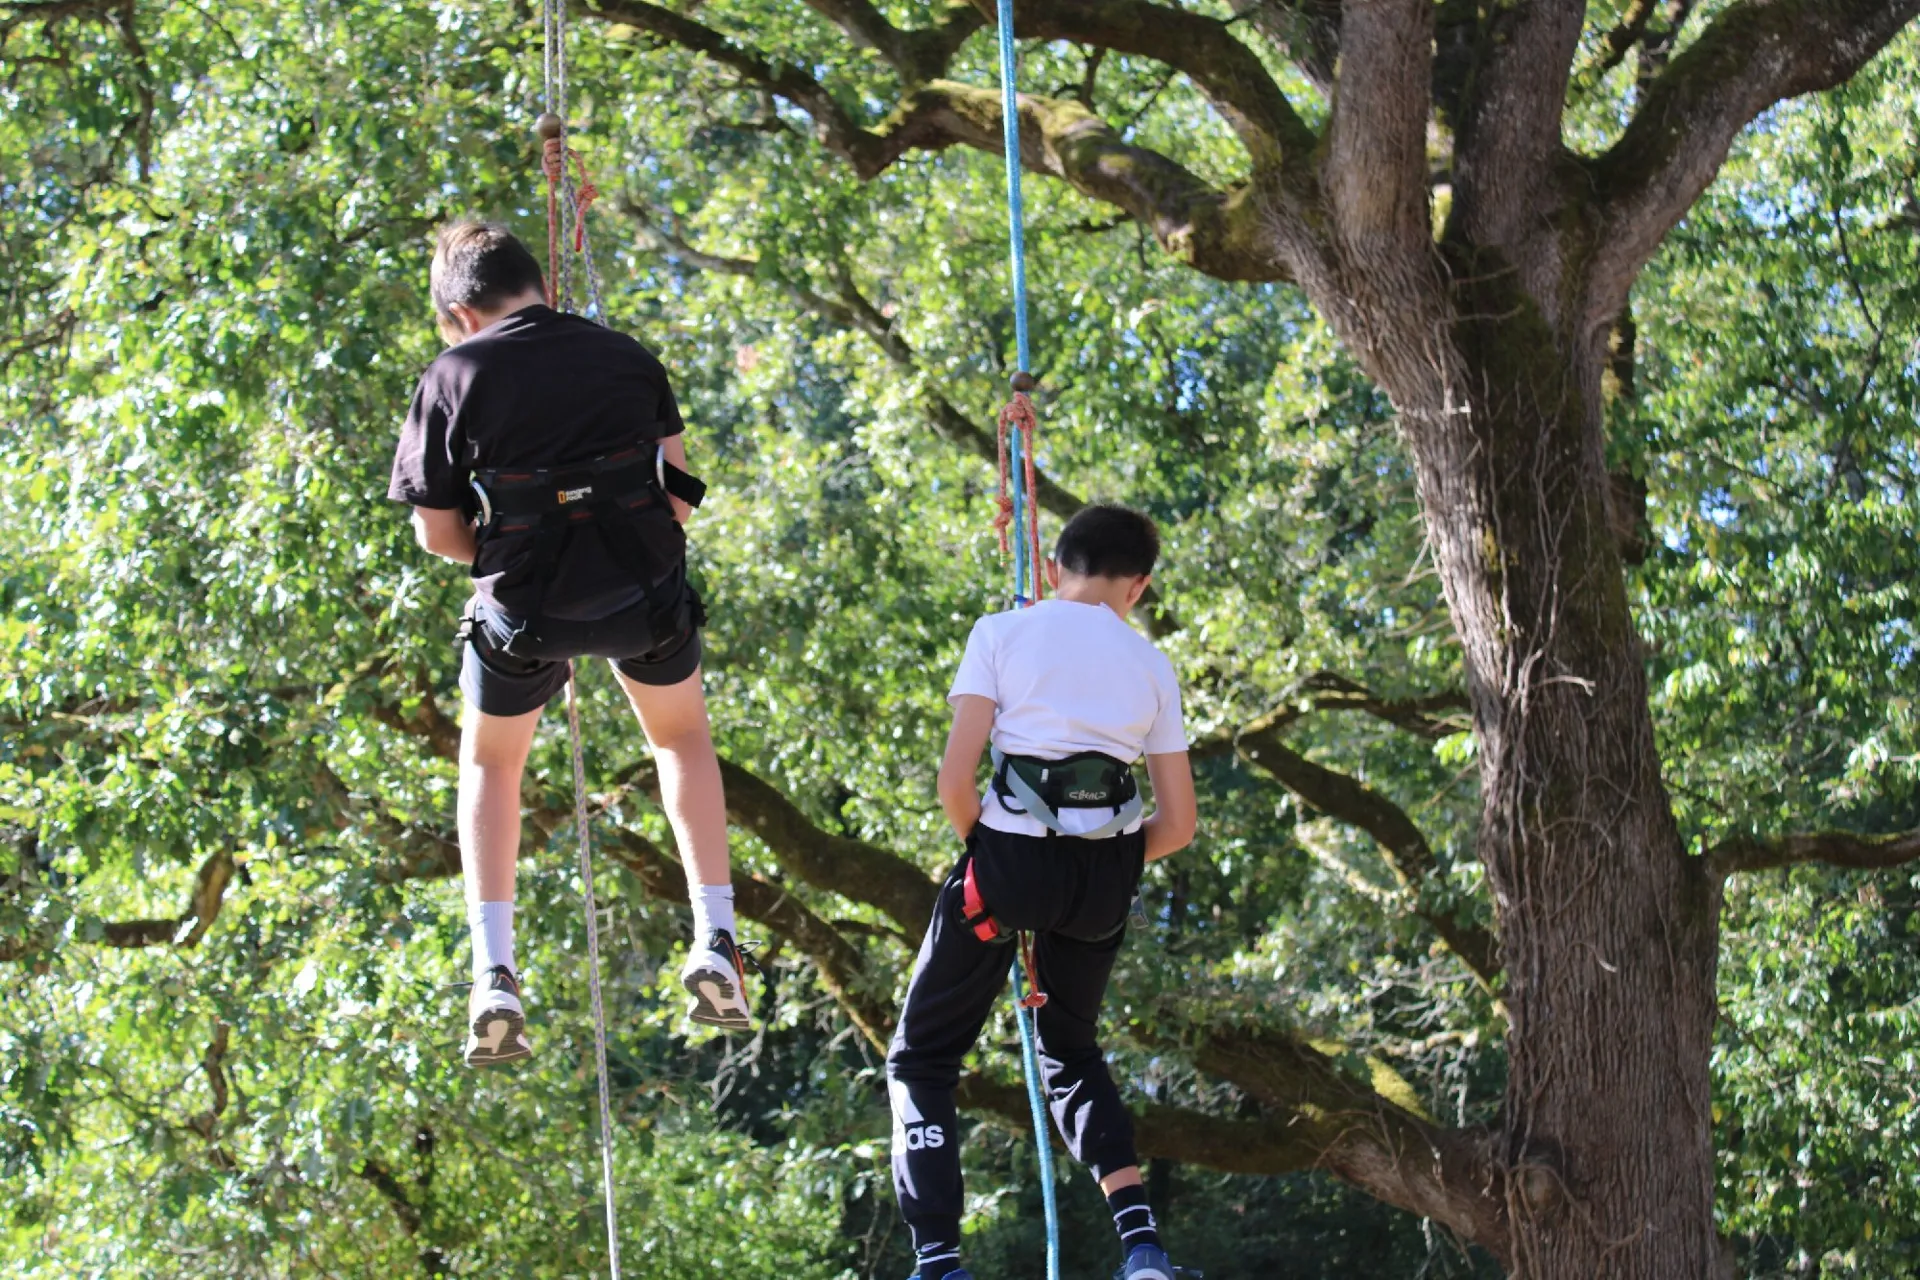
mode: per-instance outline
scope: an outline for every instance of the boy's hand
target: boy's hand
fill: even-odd
[[[1146,837],[1146,862],[1153,862],[1180,850],[1191,842],[1197,830],[1197,802],[1188,753],[1181,751],[1145,756],[1154,792],[1155,811],[1143,826]]]
[[[458,563],[472,565],[478,551],[472,523],[463,511],[456,509],[441,509],[415,506],[413,510],[412,521],[418,544],[428,552]]]
[[[981,805],[977,779],[978,764],[989,740],[996,712],[995,702],[984,696],[964,694],[954,699],[954,718],[946,750],[939,770],[937,787],[942,806],[953,828],[963,841],[970,836],[980,817]]]

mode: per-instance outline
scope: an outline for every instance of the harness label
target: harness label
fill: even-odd
[[[1072,800],[1104,802],[1107,798],[1107,793],[1102,790],[1098,791],[1094,790],[1076,789],[1066,793],[1066,798]]]
[[[592,496],[593,490],[591,486],[560,490],[557,496],[558,503],[563,504],[575,503]]]

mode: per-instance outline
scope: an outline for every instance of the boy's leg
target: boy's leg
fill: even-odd
[[[457,818],[468,914],[473,944],[473,982],[466,1061],[474,1066],[513,1060],[530,1054],[519,995],[518,969],[513,952],[513,911],[521,818],[521,781],[540,709],[509,716],[487,715],[470,701],[463,717],[459,767]]]
[[[903,1216],[911,1230],[923,1280],[935,1280],[959,1269],[959,1230],[963,1207],[957,1111],[953,1096],[964,1058],[973,1047],[997,999],[1005,992],[1012,949],[1009,942],[983,943],[961,920],[962,883],[953,875],[943,888],[913,970],[906,1001],[889,1050],[887,1067],[893,1116],[893,1178]]]
[[[1108,1070],[1096,1036],[1099,1012],[1125,929],[1117,929],[1109,938],[1088,942],[1051,933],[1039,936],[1035,948],[1039,987],[1049,998],[1036,1013],[1036,1047],[1054,1119],[1074,1157],[1089,1167],[1107,1198],[1125,1254],[1147,1245],[1158,1251],[1160,1242],[1139,1171],[1131,1121]],[[1163,1273],[1147,1270],[1130,1273],[1145,1277]]]
[[[540,711],[566,681],[566,663],[521,658],[503,652],[503,636],[513,631],[512,623],[477,600],[471,605],[459,684],[465,699],[459,760],[457,818],[469,920],[473,935],[473,988],[465,1059],[471,1067],[509,1061],[529,1055],[513,947],[513,908],[521,819],[521,781]]]
[[[652,678],[654,670],[615,666],[616,672],[653,751],[661,786],[662,802],[679,847],[694,913],[694,939],[683,981],[696,1002],[691,1016],[698,1021],[736,1029],[750,1025],[750,1011],[744,991],[744,972],[736,946],[724,793],[698,666],[672,684],[661,684],[634,677],[630,669]]]
[[[616,667],[616,673],[653,751],[660,780],[663,806],[677,841],[690,886],[729,886],[730,878],[725,801],[718,761],[712,739],[700,668],[673,685],[646,684]]]

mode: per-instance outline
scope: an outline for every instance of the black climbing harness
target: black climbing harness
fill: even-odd
[[[633,447],[579,463],[530,470],[486,469],[474,471],[471,484],[476,499],[477,535],[483,540],[497,533],[513,533],[627,516],[663,504],[671,496],[698,508],[706,493],[705,483],[666,460],[664,446],[656,443],[652,449]]]
[[[587,526],[596,527],[647,599],[649,612],[664,623],[682,605],[684,576],[675,574],[679,559],[666,557],[658,545],[658,532],[647,529],[663,515],[671,519],[671,498],[698,508],[707,492],[705,483],[666,459],[663,445],[631,447],[581,462],[536,469],[485,468],[474,471],[471,482],[477,545],[483,549],[493,537],[526,536],[531,541],[494,588],[532,587],[532,607],[513,610],[539,619],[549,586],[555,581],[570,535]]]

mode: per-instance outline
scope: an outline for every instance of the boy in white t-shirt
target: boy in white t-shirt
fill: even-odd
[[[956,714],[939,775],[940,801],[968,851],[942,888],[888,1056],[895,1187],[914,1242],[921,1280],[971,1280],[960,1266],[958,1243],[963,1204],[954,1091],[961,1067],[1005,985],[1016,933],[1033,933],[1034,985],[1047,999],[1035,1012],[1038,1053],[1053,1117],[1075,1158],[1088,1165],[1109,1201],[1123,1245],[1123,1280],[1172,1280],[1175,1272],[1161,1246],[1138,1168],[1131,1123],[1096,1040],[1098,1014],[1144,865],[1185,847],[1195,832],[1196,805],[1177,681],[1171,662],[1125,620],[1150,583],[1159,537],[1148,517],[1123,507],[1097,504],[1083,509],[1064,527],[1047,570],[1057,598],[979,620],[973,630],[949,696]],[[1131,765],[1144,754],[1157,808],[1144,822]],[[977,764],[991,741],[994,777],[984,797],[977,788]]]

